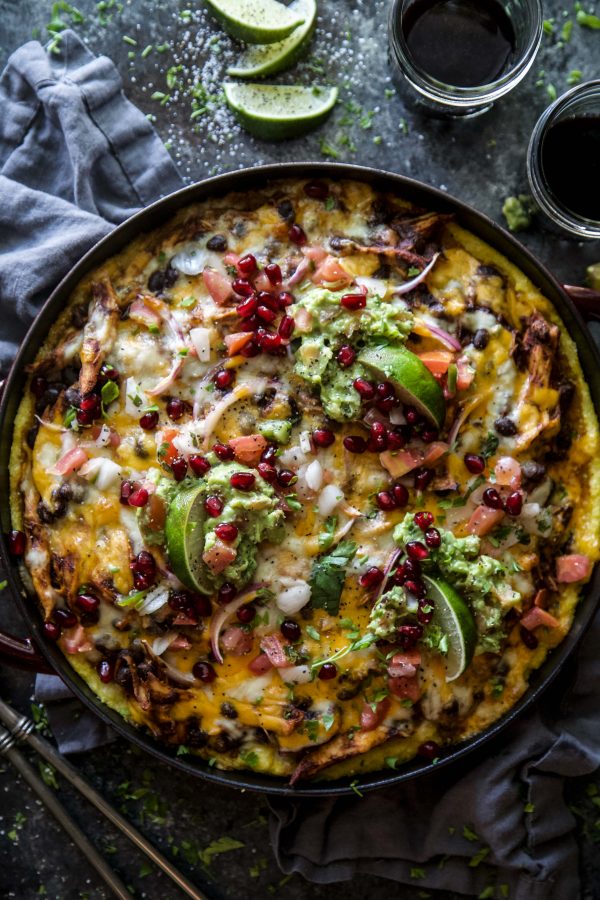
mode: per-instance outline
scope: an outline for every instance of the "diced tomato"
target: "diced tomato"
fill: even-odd
[[[500,523],[504,517],[504,512],[501,510],[494,510],[484,505],[480,505],[475,509],[466,526],[467,533],[483,536],[492,531],[494,527]]]
[[[457,362],[457,370],[458,368],[456,387],[458,391],[465,390],[472,384],[475,374],[475,370],[465,358],[460,358]]]
[[[431,468],[451,449],[447,443],[439,441],[435,441],[428,445],[428,446],[423,459],[422,465]]]
[[[238,626],[231,626],[225,631],[221,637],[221,644],[225,651],[235,656],[242,656],[251,651],[253,644],[252,635],[246,632]]]
[[[227,266],[233,266],[237,267],[237,263],[239,262],[240,256],[232,251],[229,251],[223,258],[224,264]]]
[[[161,460],[168,464],[170,464],[176,457],[180,455],[180,451],[172,444],[173,439],[179,435],[178,429],[166,428],[161,431],[162,444],[166,446],[161,451]]]
[[[399,478],[423,464],[424,454],[406,450],[402,450],[397,452],[393,452],[386,451],[380,454],[379,458],[382,466],[391,474],[393,478]]]
[[[421,662],[421,654],[419,650],[411,650],[413,651],[395,654],[388,666],[388,675],[393,678],[406,677],[411,677],[415,675]]]
[[[157,327],[161,325],[161,318],[159,314],[147,306],[143,299],[138,299],[133,302],[129,308],[128,313],[130,319],[137,323],[148,327],[152,326]]]
[[[316,284],[331,283],[337,283],[350,284],[354,278],[344,269],[337,258],[332,256],[327,256],[319,265],[312,277],[312,281]]]
[[[79,624],[63,631],[62,643],[67,653],[72,654],[83,652],[88,652],[94,648],[91,642],[87,637],[83,625]]]
[[[385,718],[390,706],[390,702],[387,697],[377,703],[375,709],[369,704],[365,702],[360,715],[360,726],[362,731],[371,731],[378,727]]]
[[[310,312],[303,307],[299,307],[296,311],[294,316],[296,328],[296,331],[302,333],[309,333],[312,328],[312,316]]]
[[[509,456],[502,456],[496,463],[495,468],[496,484],[503,486],[508,486],[515,490],[519,488],[521,484],[521,466],[517,460]]]
[[[420,359],[434,376],[439,376],[443,375],[447,372],[449,365],[454,361],[454,356],[451,352],[445,351],[431,351],[419,354]]]
[[[191,648],[191,643],[185,635],[179,634],[170,644],[168,650],[186,650]]]
[[[592,563],[588,556],[580,554],[569,554],[557,558],[556,563],[557,581],[560,583],[575,583],[587,579],[591,573],[592,567]]]
[[[188,626],[186,625],[194,626],[198,624],[198,620],[187,613],[183,612],[178,612],[174,620],[173,621],[173,625],[178,626]]]
[[[415,675],[411,677],[406,677],[388,678],[388,687],[391,693],[395,696],[401,699],[409,699],[415,702],[420,698],[421,692],[418,677],[419,676]]]
[[[246,435],[231,439],[228,443],[233,448],[235,460],[244,465],[255,466],[260,462],[260,457],[268,445],[266,440],[261,434],[254,434],[252,435]]]
[[[264,653],[261,653],[249,662],[248,669],[257,675],[261,675],[273,668],[273,666],[268,656]]]
[[[237,354],[252,340],[253,336],[252,332],[240,332],[224,336],[224,342],[227,348],[228,354],[231,357]]]
[[[529,631],[532,631],[536,628],[543,625],[549,628],[555,628],[560,625],[559,621],[545,610],[535,605],[521,618],[520,625]]]
[[[232,547],[217,538],[213,545],[202,556],[203,561],[210,569],[213,574],[217,575],[224,571],[237,557],[237,551]]]
[[[277,634],[271,634],[263,637],[260,642],[260,647],[274,667],[279,668],[289,667],[291,664],[283,648],[287,645],[281,640]]]
[[[327,256],[327,251],[323,247],[319,246],[306,246],[302,248],[303,255],[307,258],[318,264],[322,262]]]
[[[543,589],[538,590],[535,596],[534,601],[534,605],[543,609],[545,609],[548,601],[549,591],[545,588],[541,588]]]
[[[209,293],[217,305],[225,305],[233,295],[232,283],[228,277],[214,269],[206,267],[202,274],[205,285]]]
[[[74,447],[61,457],[54,466],[54,473],[61,475],[67,475],[81,468],[89,458],[87,453],[82,447]]]

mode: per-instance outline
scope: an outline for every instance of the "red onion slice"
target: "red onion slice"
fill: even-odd
[[[266,582],[262,582],[250,586],[242,592],[227,605],[219,609],[217,613],[211,618],[210,633],[210,637],[211,649],[217,661],[222,664],[224,660],[220,650],[219,643],[220,636],[223,629],[240,607],[249,602],[256,596],[258,590],[266,586]]]
[[[447,442],[451,449],[455,442],[459,432],[463,424],[471,413],[479,404],[483,398],[480,396],[476,396],[464,405],[455,420],[448,434]]]
[[[416,276],[410,280],[392,288],[392,293],[395,295],[402,295],[408,293],[424,281],[429,273],[433,268],[440,254],[436,253],[424,269]]]
[[[436,325],[433,325],[424,319],[419,319],[419,324],[426,328],[428,330],[432,337],[436,338],[443,346],[453,351],[460,351],[462,348],[460,342],[455,337]]]
[[[394,566],[398,559],[402,554],[402,550],[398,548],[395,548],[390,555],[384,569],[384,573],[382,581],[374,598],[374,603],[377,603],[380,598],[384,593],[389,576],[394,567]]]

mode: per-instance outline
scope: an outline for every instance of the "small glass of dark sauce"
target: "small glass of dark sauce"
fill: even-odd
[[[543,113],[535,127],[528,150],[528,174],[533,196],[544,213],[555,225],[581,238],[600,239],[600,79],[580,85],[564,94]]]
[[[390,12],[389,29],[391,57],[408,83],[418,92],[420,104],[436,115],[471,116],[489,109],[495,100],[512,90],[523,78],[533,63],[541,40],[543,21],[541,0],[393,0]]]

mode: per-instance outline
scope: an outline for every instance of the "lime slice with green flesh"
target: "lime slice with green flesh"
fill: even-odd
[[[276,0],[206,0],[211,11],[227,32],[233,37],[250,44],[269,44],[283,40],[303,23],[303,17]]]
[[[338,94],[338,88],[255,84],[241,84],[229,82],[224,84],[225,96],[228,104],[244,128],[255,136],[268,140],[283,140],[301,135],[318,126],[327,116],[335,104]]]
[[[450,682],[458,678],[465,670],[471,662],[477,640],[477,632],[475,622],[472,614],[466,603],[450,584],[444,581],[436,580],[424,575],[423,579],[427,587],[427,595],[434,605],[432,624],[438,625],[448,639],[448,653],[445,659],[446,665],[446,681]]]
[[[438,428],[442,428],[445,420],[445,401],[441,387],[424,363],[414,354],[402,346],[362,350],[358,357],[359,362],[394,384],[398,396],[404,403],[414,406],[420,413],[434,423]]]
[[[303,24],[294,30],[290,36],[283,40],[271,44],[251,46],[240,57],[236,65],[227,68],[227,74],[232,77],[249,78],[259,78],[278,73],[291,67],[299,58],[304,51],[309,41],[315,26],[317,7],[316,0],[298,0],[290,5],[289,10],[295,12],[304,19]]]
[[[213,592],[206,578],[207,570],[202,558],[204,547],[203,523],[205,518],[204,504],[205,492],[202,486],[197,486],[178,492],[173,498],[168,509],[165,526],[167,549],[172,570],[182,583],[191,590],[209,594]]]

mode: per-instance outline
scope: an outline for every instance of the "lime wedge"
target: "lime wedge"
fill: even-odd
[[[448,653],[446,659],[446,681],[450,682],[458,678],[465,670],[472,659],[477,639],[476,625],[472,613],[465,602],[452,586],[443,581],[435,580],[423,574],[423,579],[427,587],[427,596],[432,600],[435,607],[432,622],[440,627],[447,637],[448,641]]]
[[[245,129],[255,136],[269,140],[281,140],[298,136],[319,125],[327,116],[335,104],[338,94],[338,88],[255,84],[241,84],[229,82],[224,84],[224,91],[227,102]]]
[[[202,559],[204,544],[203,522],[205,517],[204,503],[205,491],[201,485],[177,492],[170,503],[165,524],[165,534],[170,564],[175,575],[191,590],[206,593],[212,593],[212,588],[204,581],[206,569]]]
[[[445,402],[442,389],[432,374],[418,357],[402,346],[362,350],[358,357],[360,362],[394,384],[397,394],[403,402],[413,406],[439,428],[443,426],[445,418]]]
[[[283,40],[304,22],[301,16],[276,0],[206,0],[211,11],[231,36],[247,43],[256,44],[269,44]]]
[[[317,7],[316,0],[296,0],[287,8],[296,13],[305,20],[291,35],[283,40],[272,44],[251,46],[241,55],[236,65],[227,68],[227,74],[232,77],[249,78],[263,77],[281,72],[290,67],[296,62],[307,46],[315,26]]]

